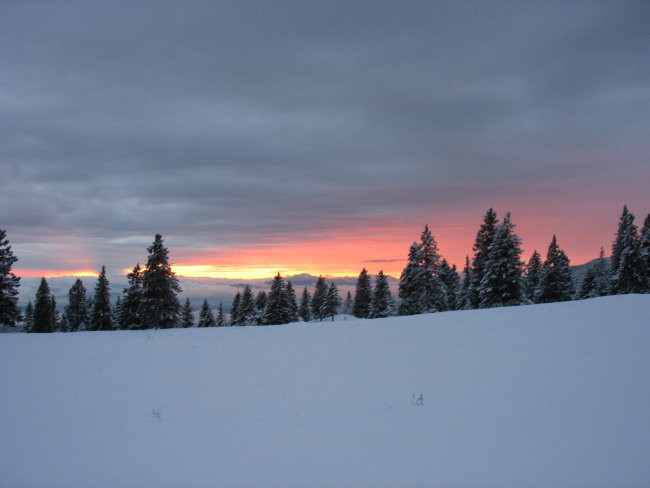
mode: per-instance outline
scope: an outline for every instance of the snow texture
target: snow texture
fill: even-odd
[[[650,487],[650,296],[626,295],[572,302],[367,320],[354,319],[282,326],[36,334],[4,334],[0,336],[0,486],[13,488],[228,487],[585,487]]]

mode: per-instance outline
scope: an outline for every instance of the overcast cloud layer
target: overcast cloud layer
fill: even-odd
[[[0,2],[0,228],[6,228],[24,267],[73,267],[81,262],[131,264],[158,231],[174,242],[180,255],[208,249],[308,239],[368,225],[377,228],[405,223],[441,225],[451,217],[477,225],[486,207],[502,203],[515,212],[556,199],[570,206],[593,199],[594,213],[607,206],[615,216],[624,202],[637,205],[640,214],[650,207],[647,191],[650,180],[650,2],[331,2],[116,2]],[[74,256],[65,255],[69,244],[82,241]]]

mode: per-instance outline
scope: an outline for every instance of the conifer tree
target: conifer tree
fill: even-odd
[[[311,297],[306,287],[304,287],[302,295],[299,309],[299,313],[300,317],[303,322],[309,322],[311,319]]]
[[[106,277],[106,271],[103,265],[95,287],[95,291],[93,303],[93,308],[90,323],[88,330],[102,330],[104,331],[113,329],[112,316],[112,312],[110,302],[110,291],[108,279]]]
[[[286,286],[284,281],[279,272],[273,280],[270,291],[268,294],[266,308],[261,322],[265,325],[273,325],[289,323],[291,314],[291,306],[288,295],[286,292]]]
[[[328,291],[328,287],[326,283],[325,278],[321,275],[318,279],[315,288],[313,296],[311,302],[311,306],[312,316],[320,321],[327,316],[326,305],[327,295]]]
[[[217,314],[216,319],[216,326],[222,327],[226,325],[226,321],[222,302],[220,302],[219,305]]]
[[[114,306],[112,311],[113,323],[115,329],[124,329],[124,328],[120,320],[122,316],[122,306],[121,297],[118,295]]]
[[[69,326],[69,324],[67,316],[64,312],[60,317],[58,324],[58,331],[63,332],[68,332],[70,331]]]
[[[444,287],[446,293],[446,297],[445,301],[447,310],[455,310],[459,309],[458,299],[460,287],[460,278],[455,265],[450,266],[448,262],[443,257],[438,270],[438,275]]]
[[[182,328],[189,328],[194,326],[194,316],[189,297],[187,297],[184,305],[182,311]]]
[[[231,325],[239,325],[239,309],[241,301],[241,293],[238,291],[235,295],[232,305],[231,304],[230,321]]]
[[[535,303],[536,297],[537,297],[542,265],[541,257],[537,250],[534,250],[526,266],[524,282],[524,295],[527,302],[531,303]]]
[[[11,271],[13,264],[19,259],[14,256],[12,249],[6,236],[6,231],[0,228],[0,325],[5,325],[11,327],[15,327],[21,319],[21,314],[18,305],[18,289],[20,285],[20,279]]]
[[[420,248],[422,260],[421,265],[424,270],[425,295],[424,311],[429,312],[442,311],[447,309],[446,299],[447,295],[444,284],[439,276],[439,269],[441,257],[438,250],[438,245],[427,225],[421,235],[421,241]]]
[[[51,294],[49,286],[45,278],[42,278],[36,294],[33,316],[33,324],[30,331],[37,333],[49,333],[54,332],[55,328],[53,321]]]
[[[216,321],[212,311],[209,305],[207,300],[204,300],[200,313],[198,322],[197,327],[212,327],[216,326]]]
[[[142,299],[142,269],[139,262],[127,276],[129,287],[123,290],[123,299],[121,303],[121,307],[119,319],[120,328],[125,329],[140,329],[144,328],[141,315]]]
[[[68,294],[68,304],[65,308],[65,314],[68,320],[69,330],[73,332],[86,329],[88,322],[88,310],[87,305],[86,290],[81,279],[77,279],[71,287]]]
[[[395,307],[390,288],[385,275],[384,274],[382,269],[378,274],[376,278],[372,299],[371,310],[371,318],[382,318],[391,316],[395,314]]]
[[[470,296],[471,308],[478,308],[481,300],[480,295],[480,289],[484,274],[484,269],[488,259],[489,250],[496,233],[496,228],[498,221],[496,212],[491,208],[485,214],[483,223],[478,231],[473,248],[475,253],[472,264],[470,288]]]
[[[263,313],[264,310],[266,306],[267,299],[267,295],[265,291],[262,290],[258,292],[258,293],[255,300],[255,306],[257,310],[259,313]]]
[[[337,314],[339,308],[341,304],[341,299],[338,292],[338,288],[334,281],[332,281],[329,286],[327,292],[325,303],[325,307],[324,314],[325,317],[330,317],[333,322],[334,318]]]
[[[598,260],[596,262],[593,266],[594,284],[594,296],[598,297],[608,295],[610,292],[611,284],[611,280],[609,266],[605,256],[604,250],[601,246]]]
[[[286,284],[285,293],[286,291],[287,298],[289,305],[289,313],[288,322],[290,323],[297,322],[299,318],[298,307],[297,301],[296,294],[291,281],[289,279]]]
[[[162,236],[157,234],[152,245],[147,250],[149,254],[146,266],[142,274],[142,293],[141,316],[144,328],[172,328],[180,325],[180,305],[176,294],[182,291],[175,274],[172,270],[169,262],[168,249],[164,246]]]
[[[33,327],[33,317],[34,311],[31,299],[27,305],[25,310],[24,317],[24,321],[23,328],[24,332],[31,332]]]
[[[640,241],[640,248],[641,258],[643,265],[645,277],[645,293],[650,293],[650,214],[648,214],[645,219],[641,232]]]
[[[370,316],[372,296],[372,291],[370,278],[366,269],[363,268],[359,275],[356,285],[354,303],[352,312],[355,317],[360,318],[367,318]]]
[[[343,303],[342,308],[342,313],[348,315],[352,314],[354,301],[351,292],[348,290],[346,294],[346,297]]]
[[[399,285],[399,296],[402,300],[399,309],[399,315],[407,315],[420,314],[426,312],[427,298],[427,274],[422,264],[421,246],[414,241],[409,250],[407,265],[402,272]]]
[[[462,278],[458,295],[457,304],[457,309],[462,310],[471,308],[471,293],[470,289],[471,283],[471,267],[469,259],[469,256],[466,256],[465,265],[462,274]]]
[[[611,263],[612,285],[612,294],[642,293],[645,289],[645,272],[641,255],[641,244],[637,227],[634,223],[634,216],[625,205],[620,219],[615,241],[613,242]]]
[[[252,291],[250,285],[246,285],[241,295],[241,300],[238,309],[238,316],[237,325],[256,325],[258,316]]]
[[[575,291],[575,287],[570,267],[570,260],[562,250],[558,247],[556,236],[554,235],[548,250],[546,259],[543,264],[540,276],[539,291],[538,295],[536,299],[536,303],[546,303],[572,300]]]
[[[524,263],[520,260],[521,252],[521,239],[514,231],[515,225],[511,222],[511,213],[507,212],[502,222],[498,224],[483,267],[483,276],[479,290],[480,308],[487,308],[499,306],[509,306],[521,304],[523,300],[522,279],[522,271]]]
[[[52,317],[51,318],[54,330],[55,331],[61,331],[61,324],[60,322],[61,318],[59,313],[57,309],[57,302],[53,293],[50,298],[51,304],[50,308]]]

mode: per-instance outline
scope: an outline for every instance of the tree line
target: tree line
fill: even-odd
[[[587,271],[578,291],[571,272],[569,259],[553,235],[544,260],[536,249],[526,264],[521,259],[521,238],[516,234],[510,213],[506,213],[500,222],[493,208],[487,211],[475,239],[472,258],[466,256],[464,269],[460,272],[440,255],[437,243],[428,226],[409,248],[407,263],[400,276],[397,301],[393,298],[387,278],[381,270],[373,280],[365,268],[358,275],[354,296],[349,291],[343,301],[334,280],[328,284],[323,276],[319,277],[311,294],[306,286],[299,301],[292,283],[279,274],[274,278],[269,291],[259,291],[255,297],[249,284],[236,293],[228,315],[220,302],[215,314],[206,299],[202,304],[197,322],[188,297],[182,307],[177,296],[182,290],[169,262],[169,253],[159,233],[147,249],[148,257],[144,268],[138,263],[127,276],[128,284],[115,304],[111,305],[109,283],[103,266],[91,297],[79,278],[68,292],[68,303],[60,315],[46,279],[42,278],[33,303],[29,302],[23,314],[18,306],[18,288],[21,280],[10,271],[17,260],[6,237],[6,231],[0,229],[0,324],[11,327],[22,323],[25,331],[31,332],[198,327],[269,325],[334,318],[340,312],[360,318],[376,318],[456,310],[555,302],[617,294],[650,293],[650,213],[640,231],[634,222],[634,215],[624,206],[609,260],[601,247],[599,257]]]

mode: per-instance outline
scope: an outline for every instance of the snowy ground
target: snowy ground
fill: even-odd
[[[650,296],[622,296],[559,304],[437,314],[380,320],[259,327],[129,332],[90,332],[46,335],[0,334],[0,487],[94,488],[111,487],[500,487],[650,487]],[[412,395],[423,395],[423,406],[412,405]]]

